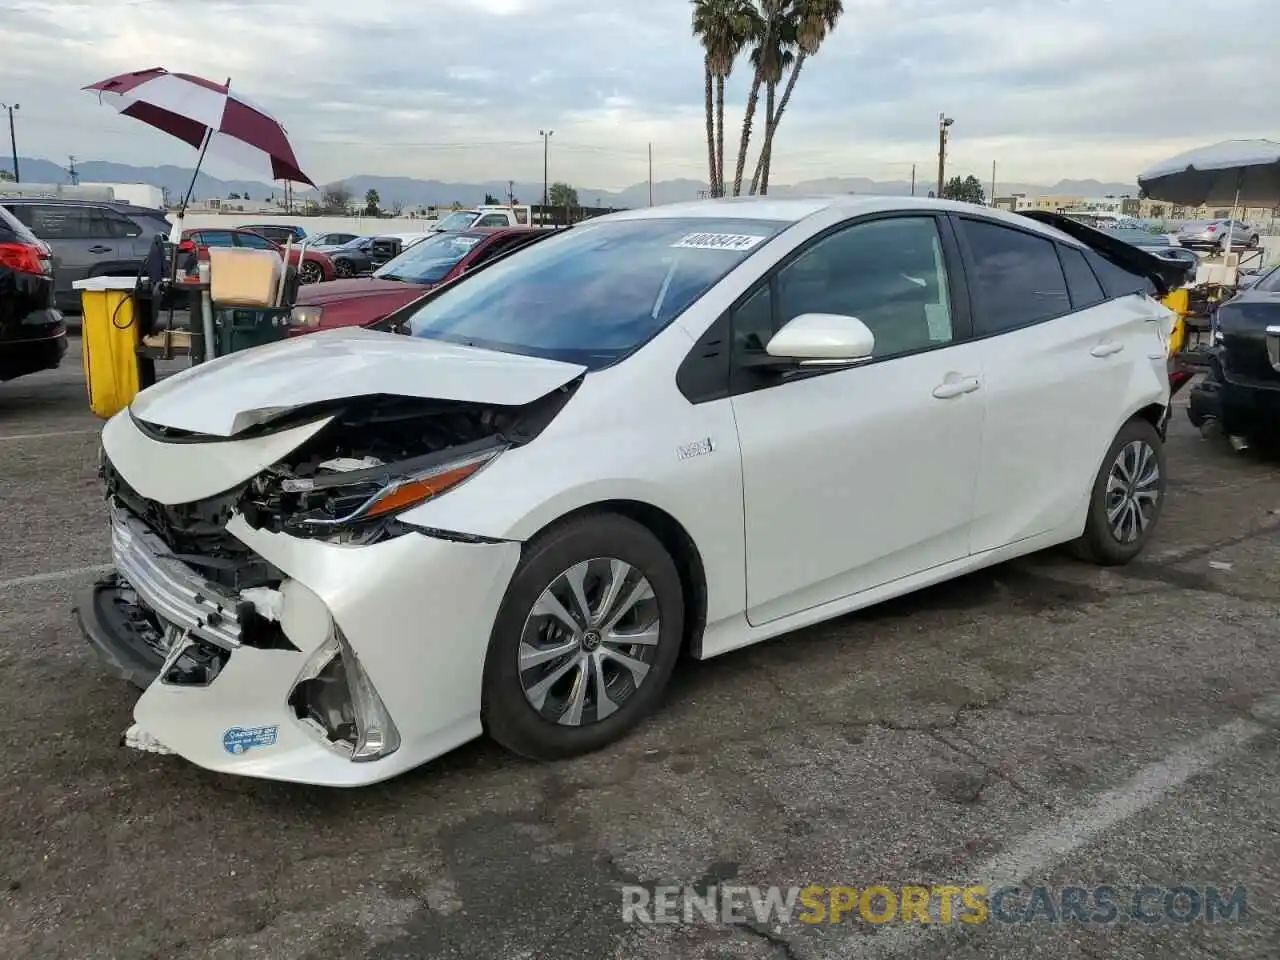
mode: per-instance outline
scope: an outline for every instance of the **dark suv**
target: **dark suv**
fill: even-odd
[[[58,366],[67,350],[66,330],[61,313],[54,307],[54,276],[51,253],[47,245],[35,237],[30,230],[0,206],[0,381]]]
[[[156,234],[168,235],[173,227],[164,211],[120,202],[53,198],[0,196],[0,204],[51,248],[56,279],[57,306],[64,311],[79,314],[81,307],[79,293],[71,286],[75,281],[94,276],[135,276],[144,263]]]

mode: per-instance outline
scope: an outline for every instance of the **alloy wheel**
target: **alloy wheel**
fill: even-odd
[[[318,283],[321,279],[321,271],[319,266],[312,262],[304,262],[299,269],[299,279],[304,284]]]
[[[555,577],[539,597],[525,621],[518,650],[520,683],[528,703],[546,720],[563,725],[580,726],[604,720],[626,703],[644,682],[655,660],[662,629],[655,593],[647,578],[636,568],[616,558],[596,558],[575,564]]]
[[[1161,476],[1158,457],[1150,444],[1142,440],[1135,440],[1121,448],[1109,472],[1106,489],[1106,513],[1111,532],[1118,542],[1127,544],[1137,541],[1151,525],[1159,501]]]

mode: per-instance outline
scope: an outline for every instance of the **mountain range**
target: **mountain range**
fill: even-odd
[[[462,183],[404,177],[354,175],[341,181],[354,198],[361,200],[369,189],[376,190],[383,208],[398,204],[406,207],[483,204],[486,194],[506,200],[508,182]],[[171,165],[143,167],[105,161],[82,161],[76,167],[81,183],[144,183],[166,190],[171,200],[181,199],[190,183],[192,170]],[[833,177],[770,187],[770,196],[845,193],[907,196],[911,191],[910,181],[876,181],[861,177]],[[1084,180],[1061,180],[1057,184],[997,183],[997,194],[1091,196],[1137,194],[1136,184]],[[197,179],[193,199],[227,198],[233,192],[258,201],[281,195],[282,185],[246,180],[222,180],[202,173]],[[650,185],[643,181],[618,192],[575,185],[582,205],[633,208],[650,204]],[[689,179],[654,181],[651,200],[656,204],[693,200],[708,189],[707,183]],[[64,184],[72,182],[67,168],[41,158],[19,158],[19,166],[25,183]],[[511,189],[518,202],[534,203],[542,196],[542,183],[516,182]],[[916,192],[924,196],[931,187],[927,180],[916,183]],[[0,160],[0,170],[12,173],[12,164],[7,160]],[[296,190],[299,199],[314,195],[314,191]]]

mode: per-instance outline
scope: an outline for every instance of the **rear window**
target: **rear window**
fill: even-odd
[[[24,243],[34,243],[37,239],[24,223],[15,216],[10,210],[0,206],[0,237],[17,240]]]

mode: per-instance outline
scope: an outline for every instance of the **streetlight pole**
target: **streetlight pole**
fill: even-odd
[[[948,117],[943,113],[939,113],[939,140],[937,186],[937,197],[942,199],[945,180],[945,164],[948,135],[948,129],[954,122],[953,118]]]
[[[545,209],[549,204],[548,163],[549,140],[555,131],[547,129],[538,131],[544,142],[544,190],[543,205]]]
[[[14,181],[15,183],[20,182],[20,174],[18,157],[16,145],[16,139],[14,119],[14,112],[20,109],[20,104],[15,104],[11,105],[0,103],[0,109],[7,109],[11,144]]]

